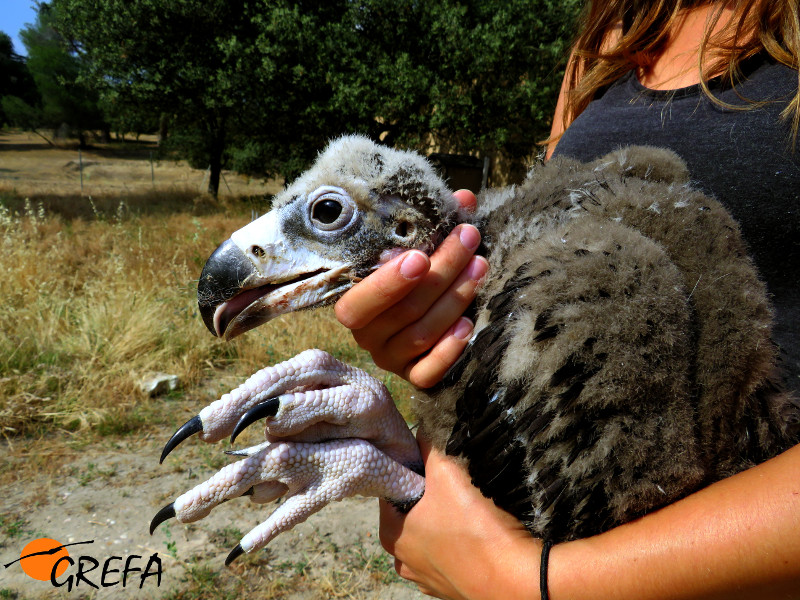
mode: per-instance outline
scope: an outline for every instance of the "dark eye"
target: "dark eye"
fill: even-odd
[[[325,225],[329,225],[335,222],[341,214],[343,209],[342,205],[338,201],[327,198],[319,201],[313,206],[312,213],[312,218],[313,220]]]
[[[324,186],[312,194],[309,199],[308,214],[310,225],[320,232],[337,232],[345,228],[352,222],[356,212],[355,204],[344,190],[330,186]]]

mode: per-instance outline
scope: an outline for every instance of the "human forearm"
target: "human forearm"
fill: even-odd
[[[593,537],[557,545],[552,549],[548,577],[551,600],[575,600],[604,598],[646,600],[715,599],[800,599],[800,447],[796,447],[771,461],[716,484],[638,520]],[[426,492],[419,504],[405,517],[384,503],[381,513],[381,540],[395,558],[399,574],[417,583],[424,592],[440,597],[462,600],[504,599],[538,599],[541,542],[531,537],[514,518],[495,506],[470,484],[468,475],[450,459],[433,451],[421,440],[426,466]]]
[[[800,598],[800,450],[798,446],[759,466],[712,485],[672,505],[598,536],[556,546],[551,553],[549,580],[552,600],[580,600],[584,598],[636,598],[640,600],[670,599],[738,599]]]

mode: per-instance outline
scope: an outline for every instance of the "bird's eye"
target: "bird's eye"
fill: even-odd
[[[355,204],[342,189],[325,186],[310,196],[308,217],[311,225],[320,232],[334,232],[342,229],[352,222],[355,212]]]
[[[342,212],[342,207],[340,203],[331,199],[325,198],[316,203],[313,207],[312,212],[312,219],[325,225],[329,225],[335,222]]]

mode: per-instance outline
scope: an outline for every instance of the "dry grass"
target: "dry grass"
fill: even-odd
[[[0,432],[7,437],[45,434],[53,425],[72,431],[90,431],[100,435],[127,433],[159,418],[135,384],[147,372],[162,371],[179,375],[183,392],[198,397],[197,385],[218,375],[220,368],[243,377],[264,366],[286,358],[308,347],[321,347],[354,364],[374,370],[367,355],[357,349],[346,330],[336,323],[330,311],[290,315],[230,343],[219,342],[204,329],[196,310],[196,279],[206,258],[217,244],[250,219],[251,204],[246,200],[231,198],[216,202],[185,189],[142,190],[121,195],[102,187],[94,197],[36,192],[32,197],[8,191],[8,181],[0,179],[0,295],[4,299],[3,324],[0,328]],[[381,372],[396,395],[407,398],[409,389]],[[13,153],[3,153],[3,165],[14,164]]]
[[[206,190],[208,172],[190,168],[183,162],[160,157],[154,136],[145,136],[139,141],[115,142],[108,144],[94,144],[90,149],[79,151],[76,143],[69,140],[52,147],[35,134],[0,130],[0,150],[2,157],[0,164],[0,189],[24,197],[46,199],[53,196],[62,198],[66,196],[84,197],[112,196],[118,199],[155,192],[171,195],[176,193],[198,195]],[[235,198],[275,193],[280,185],[275,182],[264,181],[224,171],[220,189],[220,197]]]
[[[208,334],[196,309],[196,279],[208,255],[230,232],[248,222],[253,208],[262,212],[261,196],[277,191],[277,182],[252,182],[226,174],[233,193],[224,188],[220,202],[199,194],[203,174],[184,165],[161,164],[164,185],[151,185],[149,161],[117,156],[107,149],[98,152],[83,196],[70,163],[75,150],[32,147],[38,140],[0,132],[0,295],[4,307],[0,329],[0,432],[5,439],[5,459],[0,467],[0,487],[18,480],[36,488],[26,501],[14,504],[0,523],[6,537],[24,525],[27,513],[48,509],[66,474],[84,479],[112,476],[104,465],[74,474],[88,450],[101,458],[121,447],[154,456],[164,432],[262,367],[284,359],[310,347],[319,347],[382,378],[406,415],[411,388],[396,377],[378,370],[328,309],[285,316],[227,344]],[[183,564],[185,581],[165,593],[171,600],[218,600],[253,595],[269,598],[344,598],[354,600],[385,596],[386,585],[397,581],[390,558],[374,547],[337,548],[322,538],[309,541],[310,556],[278,561],[267,552],[239,560],[231,570],[198,558]],[[149,399],[137,388],[136,379],[152,370],[178,374],[182,386],[168,398]],[[184,448],[183,459],[215,469],[224,461],[217,450],[197,443]],[[257,427],[243,435],[259,436]],[[3,597],[16,593],[3,588]]]

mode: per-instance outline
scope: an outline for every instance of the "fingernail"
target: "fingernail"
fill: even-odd
[[[467,265],[466,270],[467,275],[474,281],[478,281],[484,278],[488,271],[488,262],[483,257],[477,256],[472,258],[469,264]]]
[[[409,252],[400,265],[400,273],[407,279],[416,279],[425,273],[428,268],[428,261],[426,256],[419,252]]]
[[[477,229],[471,226],[463,225],[460,230],[459,233],[460,240],[463,246],[469,250],[474,250],[480,245],[480,235]]]
[[[454,327],[453,334],[455,337],[461,340],[467,340],[471,336],[474,326],[471,320],[465,317],[461,317]]]

